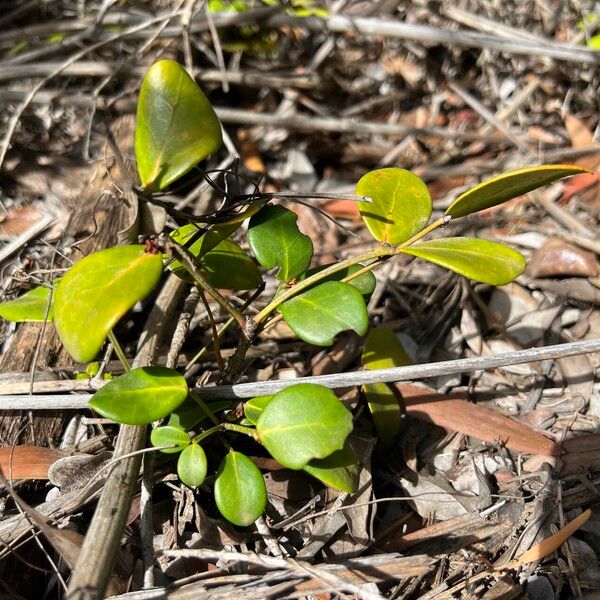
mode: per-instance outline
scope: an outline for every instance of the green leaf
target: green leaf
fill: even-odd
[[[362,366],[372,370],[390,368],[412,364],[411,360],[398,340],[393,330],[386,328],[375,328],[369,332],[362,355],[361,360]]]
[[[216,505],[223,516],[235,525],[242,526],[249,526],[259,518],[265,509],[267,499],[265,482],[259,469],[248,457],[241,453],[232,451],[225,456],[219,468],[214,488]]]
[[[280,205],[267,205],[251,218],[247,235],[250,246],[260,264],[267,269],[280,266],[276,276],[280,281],[288,281],[296,277],[305,271],[310,263],[313,253],[313,246],[309,237],[300,232],[297,225],[297,215]]]
[[[296,335],[306,342],[320,346],[329,346],[333,344],[335,335],[343,331],[351,329],[360,335],[364,335],[368,327],[368,314],[364,300],[360,292],[354,287],[348,284],[337,282],[327,282],[310,289],[283,303],[278,309],[286,322]]]
[[[334,452],[326,458],[320,459],[314,459],[304,466],[304,470],[327,485],[347,493],[355,492],[358,486],[359,476],[358,462],[356,456],[347,442],[342,449]]]
[[[446,211],[446,215],[457,218],[488,208],[492,207],[565,177],[576,174],[590,172],[585,169],[571,165],[544,165],[542,166],[530,167],[505,173],[487,180],[459,195]]]
[[[363,390],[372,416],[375,427],[381,440],[386,443],[394,441],[399,431],[403,418],[403,411],[392,388],[384,383],[363,385]],[[362,365],[371,370],[389,368],[407,365],[412,363],[393,331],[386,328],[378,328],[370,330],[361,359]]]
[[[190,445],[190,438],[186,431],[178,427],[168,425],[158,427],[152,430],[150,438],[151,442],[154,447],[175,446],[172,448],[166,448],[160,451],[168,454],[181,452],[185,448]]]
[[[199,259],[215,247],[222,241],[231,235],[241,224],[241,222],[235,224],[215,226],[205,232],[189,246],[187,246],[187,250],[195,257]],[[179,244],[183,245],[200,231],[196,225],[190,223],[175,230],[170,233],[170,237]],[[179,268],[183,268],[178,260],[174,260],[169,268],[174,272]]]
[[[244,413],[246,418],[251,424],[256,425],[259,417],[262,413],[267,405],[273,397],[273,395],[269,395],[265,396],[261,396],[253,398],[247,401],[244,405]]]
[[[357,289],[363,296],[370,296],[374,291],[376,284],[376,276],[370,271],[368,271],[349,281],[348,284]],[[362,269],[365,265],[358,264],[352,265],[323,278],[317,285],[330,281],[340,281],[345,278]],[[335,264],[330,262],[329,264],[312,268],[307,271],[298,278],[298,281],[302,281],[307,278]],[[316,286],[311,286],[311,288]]]
[[[363,390],[368,406],[373,418],[373,422],[377,431],[379,437],[384,443],[389,444],[395,440],[399,432],[404,417],[403,412],[396,395],[393,389],[385,383],[365,384]]]
[[[167,425],[188,431],[208,417],[203,408],[199,405],[189,396],[184,402],[171,413]],[[230,407],[232,403],[228,400],[206,404],[214,414],[226,408]]]
[[[310,461],[316,458],[325,458],[334,452],[343,448],[346,438],[352,429],[352,415],[330,389],[314,384],[296,384],[276,393],[258,418],[257,429],[260,441],[280,464],[291,469],[301,469]]]
[[[144,425],[166,417],[186,399],[188,390],[186,381],[177,371],[162,367],[144,367],[134,369],[111,381],[95,393],[89,403],[92,408],[105,417],[121,423],[136,425]]]
[[[213,287],[221,289],[242,290],[254,289],[261,284],[262,279],[256,264],[238,245],[230,240],[224,240],[202,258],[202,272]]]
[[[182,66],[172,60],[161,60],[151,66],[142,83],[138,102],[135,138],[135,151],[138,170],[142,184],[149,192],[163,189],[186,173],[202,160],[219,149],[222,143],[222,135],[219,121],[210,103],[199,87]]]
[[[51,300],[50,296],[51,288],[47,286],[39,286],[32,289],[14,300],[6,301],[0,303],[0,317],[12,322],[43,322],[46,318],[46,312],[48,308],[48,304]],[[53,320],[53,305],[51,305],[48,311],[47,319],[49,322]],[[54,286],[58,285],[59,280],[57,278],[54,282]],[[51,299],[54,300],[54,293]]]
[[[180,479],[184,484],[191,488],[199,487],[205,480],[207,472],[207,461],[205,453],[202,447],[197,444],[191,444],[182,451],[177,462],[177,472]]]
[[[63,344],[74,359],[80,362],[89,362],[95,358],[102,346],[108,334],[123,315],[137,302],[149,294],[159,281],[162,269],[162,260],[160,255],[145,252],[145,247],[141,245],[133,246],[118,246],[90,254],[74,265],[62,278],[60,284],[55,291],[53,301],[55,326]]]
[[[359,181],[356,187],[356,194],[371,197],[372,203],[360,203],[359,211],[367,227],[375,239],[381,242],[396,245],[405,241],[425,227],[429,220],[432,209],[431,199],[426,186],[422,180],[414,174],[406,170],[395,168],[384,168],[367,173]]]
[[[399,249],[403,252],[422,258],[477,281],[494,285],[503,285],[512,281],[524,271],[526,263],[524,257],[517,251],[501,244],[482,239],[461,237],[455,237],[428,241]]]

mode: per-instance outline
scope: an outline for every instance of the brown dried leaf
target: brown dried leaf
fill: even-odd
[[[592,132],[586,124],[580,119],[570,114],[566,114],[564,119],[565,123],[565,127],[569,136],[573,148],[586,148],[594,145]]]
[[[550,239],[540,248],[534,252],[528,266],[528,275],[535,277],[575,276],[588,277],[595,277],[599,274],[598,263],[594,254],[558,239]]]
[[[21,446],[7,447],[0,448],[0,467],[9,479],[13,480],[28,479],[47,480],[50,466],[59,459],[63,458],[66,455],[62,452],[51,448],[25,445]]]
[[[11,210],[6,216],[5,214],[0,222],[0,235],[6,236],[15,237],[27,230],[40,220],[42,216],[38,210],[33,206],[29,205]]]
[[[408,415],[434,424],[445,429],[453,430],[489,443],[502,443],[508,448],[516,452],[526,452],[548,456],[556,456],[561,454],[562,448],[552,440],[522,424],[495,411],[466,401],[454,395],[442,395],[430,389],[404,383],[396,383],[396,387],[402,395]]]
[[[510,563],[509,568],[517,568],[524,565],[544,558],[559,548],[576,531],[589,519],[592,513],[591,509],[587,509],[577,517],[568,523],[561,529],[549,537],[536,544],[518,558]]]

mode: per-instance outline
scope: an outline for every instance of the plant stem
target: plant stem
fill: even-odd
[[[181,262],[183,266],[194,279],[200,287],[201,287],[228,313],[236,320],[243,332],[246,326],[246,318],[236,309],[209,283],[195,263],[193,255],[186,249],[167,237],[166,246],[169,254]]]
[[[226,430],[235,431],[249,436],[256,440],[257,440],[257,434],[255,429],[248,427],[232,423],[223,423],[223,428]]]
[[[202,409],[208,417],[215,425],[220,426],[221,423],[196,391],[190,390],[189,394],[192,398]]]
[[[132,370],[124,352],[113,331],[111,330],[108,335],[109,340],[112,345],[115,352],[124,369],[126,372]]]
[[[204,439],[219,431],[223,429],[223,423],[213,427],[195,436],[191,441],[191,443],[198,443]]]
[[[381,245],[365,253],[339,262],[318,272],[295,285],[274,299],[261,311],[253,319],[258,325],[272,312],[279,306],[299,293],[317,283],[323,279],[341,270],[369,260],[373,260],[371,264],[366,265],[359,271],[342,280],[344,283],[372,269],[386,259],[400,252],[402,248],[409,246],[434,230],[447,223],[451,219],[447,215],[433,222],[401,245],[394,247],[387,245]]]

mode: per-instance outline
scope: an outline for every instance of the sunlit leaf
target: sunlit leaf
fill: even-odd
[[[54,322],[62,342],[74,359],[80,362],[87,362],[93,360],[101,348],[108,334],[123,315],[137,302],[149,294],[159,281],[162,268],[162,260],[159,254],[146,253],[143,245],[118,246],[90,254],[71,267],[63,277],[53,296]]]
[[[326,458],[312,460],[302,469],[329,486],[348,493],[356,491],[359,479],[359,470],[357,458],[347,441],[343,448],[334,452]]]
[[[446,211],[446,215],[457,218],[488,208],[492,207],[536,189],[562,178],[580,173],[590,172],[583,168],[571,165],[545,165],[541,166],[530,167],[505,173],[487,180],[459,195]]]
[[[501,244],[478,238],[454,237],[456,238],[443,238],[424,242],[400,249],[405,253],[414,255],[451,270],[474,280],[493,285],[503,285],[512,281],[522,273],[526,265],[525,260],[521,254],[515,250]]]
[[[191,488],[199,487],[205,480],[207,472],[207,461],[205,453],[203,449],[200,445],[194,443],[186,447],[181,453],[177,462],[177,472],[180,479],[184,484]]]
[[[247,401],[244,405],[244,413],[249,422],[256,426],[259,417],[262,413],[267,404],[270,402],[273,397],[272,395],[267,395],[253,398]]]
[[[103,416],[118,422],[133,425],[144,425],[163,418],[167,416],[180,405],[187,398],[188,390],[186,381],[177,371],[162,367],[144,367],[134,369],[111,381],[95,393],[89,402],[90,406]]]
[[[219,468],[214,488],[215,500],[217,507],[223,516],[235,525],[242,526],[248,526],[255,522],[262,514],[266,506],[266,489],[263,477],[257,466],[246,456],[239,452],[230,451],[224,458]]]
[[[397,437],[403,418],[403,411],[398,401],[398,397],[392,388],[384,383],[375,383],[362,386],[379,438],[386,443],[390,443]],[[371,370],[397,367],[411,364],[411,361],[392,329],[378,328],[370,331],[361,358],[361,362],[364,367]]]
[[[280,267],[275,277],[281,281],[288,281],[303,273],[310,263],[313,252],[313,246],[309,237],[300,232],[297,225],[297,215],[280,205],[267,205],[251,218],[247,235],[250,246],[260,264],[267,269]]]
[[[364,300],[360,292],[354,287],[348,284],[337,282],[327,282],[310,289],[283,303],[278,309],[288,325],[299,338],[309,343],[321,346],[328,346],[333,344],[335,336],[340,332],[351,329],[360,335],[364,335],[368,327],[368,314]]]
[[[48,304],[51,299],[51,288],[47,286],[38,286],[11,301],[0,302],[0,317],[12,322],[43,322],[46,318],[46,313],[48,310],[47,321],[53,321],[53,302],[48,309]],[[58,285],[59,279],[53,281],[54,286]]]
[[[352,415],[329,388],[313,384],[298,384],[289,387],[275,394],[258,418],[257,431],[261,442],[278,462],[284,466],[294,469],[301,469],[310,461],[316,458],[325,458],[335,451],[343,448],[346,438],[352,429]]]
[[[430,195],[423,181],[411,172],[396,168],[384,168],[367,173],[359,181],[356,187],[356,194],[371,198],[372,203],[360,203],[359,211],[367,227],[375,239],[381,242],[397,245],[405,241],[423,228],[428,223],[432,208]]]
[[[372,271],[368,271],[349,281],[348,284],[357,289],[362,295],[367,296],[373,293],[376,285],[376,278]],[[317,285],[330,281],[340,281],[362,269],[365,265],[357,264],[338,271],[333,274],[323,278]],[[302,281],[307,278],[329,267],[334,263],[324,265],[307,270],[304,274],[298,277],[298,281]]]
[[[138,170],[142,184],[147,190],[154,191],[163,189],[186,173],[209,155],[215,152],[223,144],[220,123],[210,103],[198,86],[182,66],[172,60],[161,60],[151,66],[142,83],[138,103],[135,139],[135,151]]]
[[[160,426],[152,430],[150,438],[153,446],[156,447],[175,446],[172,448],[164,448],[161,452],[168,453],[176,453],[180,452],[190,444],[190,438],[186,431],[178,427],[166,425],[167,426]]]

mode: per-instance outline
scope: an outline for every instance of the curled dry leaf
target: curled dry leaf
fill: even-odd
[[[598,262],[594,254],[558,239],[550,239],[543,246],[534,252],[527,268],[528,274],[534,277],[576,276],[587,277],[595,277],[599,274]]]
[[[562,451],[561,446],[550,439],[524,425],[493,410],[468,402],[453,395],[442,395],[430,389],[406,383],[396,383],[396,387],[402,395],[409,416],[432,423],[440,427],[474,437],[489,443],[501,443],[514,452],[526,452],[547,456],[559,456]]]
[[[559,548],[563,543],[589,519],[592,513],[591,509],[587,509],[577,517],[568,523],[561,529],[554,534],[542,541],[536,544],[518,558],[509,564],[509,568],[517,568],[524,565],[544,558]]]

